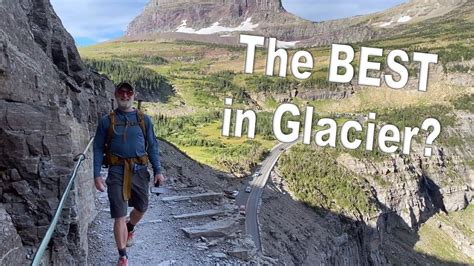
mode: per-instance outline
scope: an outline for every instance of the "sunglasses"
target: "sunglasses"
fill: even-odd
[[[126,96],[131,97],[134,95],[134,91],[130,90],[118,90],[117,92],[116,90],[116,95],[122,97]]]

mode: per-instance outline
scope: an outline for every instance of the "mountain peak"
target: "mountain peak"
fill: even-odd
[[[128,27],[126,36],[135,36],[145,34],[167,32],[179,32],[178,30],[200,29],[213,26],[232,28],[238,27],[243,24],[243,29],[248,28],[250,22],[256,24],[276,13],[286,13],[282,5],[281,0],[207,0],[203,1],[193,0],[152,0],[145,8],[142,14],[133,20]],[[225,28],[219,28],[220,30],[225,31]]]

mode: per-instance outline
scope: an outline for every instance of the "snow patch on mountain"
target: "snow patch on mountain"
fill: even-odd
[[[378,25],[380,27],[386,27],[392,25],[393,23],[405,23],[411,20],[412,18],[411,16],[405,15],[406,16],[402,16],[395,22],[394,21],[393,19],[387,22],[384,22]]]
[[[397,21],[397,23],[404,23],[410,21],[412,18],[409,16],[404,16],[400,17]]]
[[[278,48],[282,48],[286,49],[288,48],[292,48],[296,47],[296,44],[301,41],[284,42],[286,41],[277,41],[277,46]]]
[[[194,29],[190,27],[187,27],[187,20],[183,20],[181,25],[177,27],[176,32],[184,33],[188,33],[204,35],[208,35],[223,32],[233,32],[237,31],[241,32],[248,31],[253,31],[260,25],[258,24],[253,24],[251,21],[252,17],[249,17],[238,26],[236,27],[232,27],[220,26],[218,22],[213,23],[211,26],[197,30]]]
[[[379,27],[386,27],[392,24],[394,22],[392,21],[388,21],[390,22],[385,22],[380,25]]]

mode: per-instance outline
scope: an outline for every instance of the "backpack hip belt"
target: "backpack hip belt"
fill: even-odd
[[[111,154],[110,155],[110,164],[111,166],[118,165],[122,165],[124,166],[123,189],[123,197],[125,201],[129,200],[131,196],[132,183],[133,169],[133,164],[136,164],[147,165],[149,161],[147,154],[139,157],[131,158],[121,158],[115,155]]]

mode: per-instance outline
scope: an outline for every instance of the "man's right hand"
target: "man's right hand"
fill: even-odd
[[[106,187],[104,179],[100,176],[99,177],[95,177],[94,180],[96,189],[100,191],[100,192],[104,192]]]

